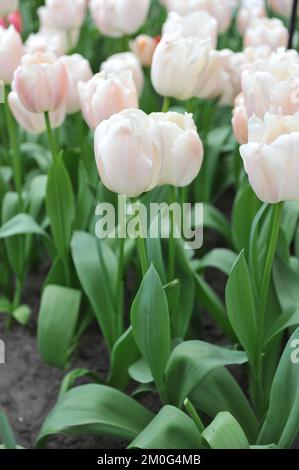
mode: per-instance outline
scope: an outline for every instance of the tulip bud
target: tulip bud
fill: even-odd
[[[267,113],[264,119],[264,121],[254,116],[249,120],[249,143],[241,146],[240,152],[244,162],[245,169],[249,177],[249,181],[258,198],[264,202],[269,203],[274,203],[291,200],[298,201],[299,197],[298,175],[299,171],[298,149],[299,143],[299,112],[292,116],[274,115]]]
[[[166,0],[162,3],[164,3],[168,11],[173,11],[178,13],[184,16],[197,11],[204,11],[217,20],[218,26],[218,32],[222,33],[226,31],[229,27],[232,21],[233,14],[234,4],[231,0],[222,0],[221,2],[218,0]]]
[[[90,11],[97,28],[105,35],[111,37],[121,37],[128,34],[128,35],[136,33],[144,23],[148,14],[150,5],[150,0],[90,0]]]
[[[102,72],[95,75],[91,80],[86,83],[80,82],[78,85],[78,91],[81,108],[84,118],[89,126],[94,129],[104,120],[109,119],[112,115],[129,108],[138,108],[138,98],[136,88],[130,71],[125,71],[118,75]]]
[[[66,68],[61,62],[59,62],[54,54],[47,53],[36,53],[31,55],[27,53],[22,59],[21,64],[16,71],[14,75],[14,83],[15,89],[22,103],[27,110],[34,113],[42,113],[56,110],[65,103],[68,90],[68,76]]]
[[[25,44],[28,53],[32,54],[37,52],[48,53],[52,53],[59,57],[67,52],[67,45],[66,38],[64,34],[58,31],[52,31],[42,31],[35,34],[31,34],[29,35]]]
[[[244,144],[248,142],[248,119],[246,111],[244,104],[244,98],[241,93],[235,100],[235,106],[233,112],[232,125],[234,133],[236,139],[239,144]]]
[[[248,27],[245,32],[244,39],[244,43],[245,47],[252,46],[256,47],[262,45],[267,45],[274,51],[280,47],[286,47],[288,42],[288,32],[287,28],[283,25],[282,21],[276,18],[260,18],[252,21]]]
[[[89,63],[86,59],[79,54],[75,54],[68,56],[63,56],[58,60],[63,63],[67,69],[69,82],[68,93],[66,100],[66,108],[67,114],[72,114],[80,110],[80,103],[77,86],[79,82],[83,83],[87,82],[92,79],[93,74]]]
[[[14,117],[20,126],[25,130],[33,134],[40,134],[46,132],[46,125],[45,118],[44,114],[32,113],[27,110],[23,105],[20,100],[17,93],[13,91],[8,94],[8,102],[12,113]],[[65,108],[63,104],[61,107],[54,111],[49,114],[52,129],[59,127],[65,119]]]
[[[81,27],[84,21],[86,13],[87,5],[86,0],[46,0],[46,7],[51,18],[52,23],[58,29],[64,30],[68,30],[77,29]]]
[[[181,114],[172,112],[166,113],[152,113],[149,118],[156,122],[161,130],[163,139],[161,151],[162,159],[162,167],[160,172],[158,184],[160,185],[169,184],[178,187],[183,187],[188,185],[195,179],[199,172],[203,161],[203,146],[198,134],[191,114]]]
[[[9,15],[9,14],[18,10],[19,8],[19,1],[17,0],[1,0],[0,3],[0,17],[5,17]]]
[[[175,35],[165,35],[160,42],[155,51],[153,58],[151,73],[152,84],[157,92],[161,95],[167,97],[173,97],[182,100],[187,100],[198,95],[198,87],[201,75],[207,66],[209,58],[209,52],[211,48],[211,43],[210,39],[203,40],[194,37],[186,38]]]
[[[130,197],[136,197],[156,186],[161,168],[161,157],[160,153],[161,143],[161,132],[158,125],[152,120],[141,110],[132,110],[130,109],[114,115],[108,120],[103,121],[97,128],[95,132],[95,157],[100,177],[104,185],[112,191]]]
[[[143,66],[147,67],[151,66],[152,62],[152,58],[159,41],[157,39],[147,35],[139,35],[134,40],[130,41],[130,47],[131,51],[135,54],[139,61]]]
[[[217,20],[204,11],[196,11],[188,15],[182,16],[175,12],[170,12],[166,21],[163,26],[163,34],[178,34],[186,38],[191,37],[197,37],[201,39],[211,39],[211,47],[216,49],[217,41],[217,33],[218,27]]]
[[[21,37],[14,27],[12,25],[6,30],[0,26],[0,80],[2,80],[7,84],[11,83],[13,76],[14,72],[20,64],[22,57],[24,53],[24,49]]]
[[[144,83],[144,77],[142,68],[138,59],[134,53],[130,52],[126,52],[124,53],[118,53],[111,56],[104,62],[101,65],[100,70],[105,72],[108,74],[113,74],[118,75],[124,71],[131,71],[139,97],[141,94],[143,89]]]

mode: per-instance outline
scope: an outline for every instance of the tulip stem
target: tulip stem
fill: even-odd
[[[260,299],[258,307],[257,324],[257,348],[256,357],[257,379],[257,393],[259,402],[259,407],[262,415],[264,411],[264,405],[262,381],[263,355],[265,318],[272,270],[279,235],[281,215],[283,206],[281,202],[274,206],[273,211],[270,229],[271,230],[270,235],[264,270],[262,278],[260,293]]]
[[[200,433],[202,433],[205,429],[205,427],[200,418],[196,410],[193,405],[187,397],[184,402],[184,405],[188,414],[193,421]]]
[[[162,112],[165,113],[169,111],[170,107],[170,98],[168,97],[164,97],[162,108]]]
[[[145,238],[142,236],[138,236],[136,239],[137,248],[143,276],[144,277],[147,272],[149,268],[149,264],[147,254],[145,242]],[[139,231],[143,230],[142,229],[140,214],[139,210],[138,209],[139,225]],[[138,205],[138,199],[133,199],[132,202]]]
[[[4,105],[5,114],[8,130],[10,144],[12,148],[12,163],[15,188],[18,194],[18,197],[20,210],[22,210],[23,205],[22,194],[22,163],[21,156],[18,144],[15,124],[11,113],[9,108],[8,101],[8,87],[5,86],[5,90]]]
[[[54,164],[57,159],[57,150],[55,141],[51,125],[50,119],[49,112],[45,112],[44,114],[45,118],[47,132],[50,148],[52,154],[53,162]]]
[[[120,329],[119,336],[120,336],[122,329],[122,302],[123,298],[122,291],[123,278],[124,256],[125,238],[121,237],[119,240],[118,264],[117,278],[116,289],[116,305],[119,305],[119,320],[117,321],[116,330],[120,325]]]
[[[172,282],[174,278],[175,272],[175,232],[174,234],[175,229],[174,212],[170,206],[170,213],[169,211],[170,221],[169,243],[168,246],[168,276],[169,282]],[[171,187],[171,202],[170,200],[171,205],[175,203],[176,201],[176,191],[175,187]]]

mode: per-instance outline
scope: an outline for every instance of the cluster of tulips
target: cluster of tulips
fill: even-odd
[[[292,448],[299,430],[299,181],[299,56],[297,52],[296,13],[294,0],[62,0],[36,1],[0,0],[0,83],[4,89],[0,130],[0,313],[4,315],[6,331],[25,327],[31,319],[31,306],[23,303],[32,268],[47,263],[48,271],[43,283],[37,326],[37,340],[40,356],[49,365],[67,370],[55,405],[44,421],[35,445],[43,446],[50,435],[64,433],[92,433],[126,439],[130,448],[233,449]],[[141,203],[204,203],[204,226],[206,239],[216,239],[216,245],[206,244],[199,250],[187,250],[183,238],[174,235],[173,221],[167,238],[152,238],[140,233],[134,240],[128,237],[100,239],[95,236],[96,204],[109,202],[118,210],[118,195],[126,196],[126,215],[129,219]],[[106,378],[89,369],[73,369],[74,354],[83,336],[96,319],[110,359]],[[198,325],[207,317],[221,335],[221,346],[206,341],[205,329]],[[0,414],[4,448],[17,446],[4,416]],[[211,272],[226,276],[225,292],[219,293],[208,280]],[[139,398],[153,394],[159,411],[155,414]],[[226,365],[238,368],[247,379],[240,385]],[[84,375],[92,383],[76,386],[76,380]],[[128,272],[135,283],[135,290],[127,285]],[[229,206],[228,214],[219,208]]]

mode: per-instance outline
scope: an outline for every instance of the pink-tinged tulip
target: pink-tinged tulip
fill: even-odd
[[[104,72],[98,73],[89,81],[85,83],[79,81],[78,88],[79,98],[83,115],[90,128],[94,129],[104,120],[109,119],[112,115],[120,112],[125,109],[132,108],[138,108],[138,97],[135,85],[130,71],[126,71],[117,75]]]
[[[276,203],[282,201],[294,200],[299,201],[299,187],[298,183],[299,165],[298,153],[299,139],[299,113],[292,116],[273,115],[268,113],[262,121],[254,115],[249,121],[249,143],[240,147],[240,152],[244,162],[245,169],[249,177],[249,181],[258,198],[264,202],[269,203]]]
[[[217,43],[217,39],[218,33],[217,34],[218,27],[217,20],[204,11],[197,11],[185,16],[183,16],[175,12],[170,12],[162,30],[164,34],[170,34],[177,33],[186,38],[191,37],[197,37],[200,39],[211,39],[211,47],[216,48]]]
[[[242,93],[235,99],[235,106],[233,112],[232,125],[235,137],[237,141],[240,145],[244,144],[248,142],[248,119],[244,103],[244,99]]]
[[[279,14],[280,15],[288,17],[291,13],[292,10],[293,0],[268,0],[268,5],[274,12]],[[299,4],[298,6],[298,10],[297,14],[299,11]]]
[[[113,74],[118,75],[125,71],[131,71],[139,97],[141,94],[143,89],[144,83],[144,77],[142,68],[140,63],[136,55],[131,52],[126,52],[124,53],[118,53],[111,56],[104,62],[101,64],[101,68],[100,70],[105,72],[108,74]]]
[[[198,11],[205,11],[217,20],[218,24],[218,32],[222,33],[226,31],[229,27],[232,21],[234,6],[236,5],[230,0],[182,0],[165,0],[164,3],[168,11],[173,11],[178,13],[181,15],[188,15],[191,13]]]
[[[166,113],[152,113],[149,118],[153,120],[160,126],[163,140],[161,151],[162,159],[162,167],[160,172],[158,184],[160,185],[169,184],[178,187],[183,187],[189,185],[197,176],[201,167],[203,159],[203,146],[200,138],[197,132],[195,124],[191,114],[185,114],[185,115],[173,112]]]
[[[10,14],[6,17],[0,18],[0,26],[4,28],[8,28],[10,25],[13,26],[20,34],[22,31],[22,25],[23,27],[22,20],[21,12],[17,11]]]
[[[14,72],[20,64],[22,56],[24,55],[24,49],[20,35],[12,25],[7,29],[0,27],[0,80],[4,81],[4,83],[9,84],[13,80],[13,76]]]
[[[87,82],[92,79],[93,74],[89,63],[84,57],[79,54],[74,54],[69,56],[64,56],[59,59],[66,67],[68,73],[69,85],[68,90],[68,94],[66,100],[66,108],[67,114],[72,114],[80,110],[80,103],[77,86],[79,82],[83,83]]]
[[[32,54],[37,52],[48,53],[52,53],[59,57],[63,55],[67,52],[67,44],[65,34],[58,31],[42,31],[35,34],[34,33],[29,35],[25,44],[28,53]]]
[[[94,148],[96,161],[100,177],[104,185],[111,191],[131,197],[136,197],[156,186],[161,168],[161,158],[160,149],[162,144],[161,139],[161,132],[158,125],[142,111],[129,109],[114,115],[108,120],[103,121],[97,128],[95,132],[95,143]]]
[[[92,17],[98,29],[105,35],[111,37],[121,37],[128,34],[128,35],[136,33],[144,23],[148,15],[150,4],[150,0],[91,0],[89,5]]]
[[[161,95],[167,97],[173,97],[182,100],[186,100],[198,95],[201,76],[204,74],[209,62],[209,53],[211,49],[211,39],[202,40],[194,37],[186,38],[179,35],[164,35],[154,53],[151,72],[151,77],[152,83],[156,91]]]
[[[152,58],[159,41],[157,39],[147,35],[142,34],[142,35],[137,36],[134,40],[130,41],[130,47],[131,51],[135,54],[141,64],[146,67],[150,67],[152,63]]]
[[[77,29],[81,27],[85,19],[87,7],[87,3],[86,0],[46,0],[46,8],[47,8],[53,24],[57,29],[66,30],[70,30]]]
[[[276,18],[260,18],[252,21],[248,27],[245,32],[244,39],[244,47],[252,46],[256,47],[262,45],[267,45],[274,51],[280,47],[286,47],[288,42],[288,32],[287,28],[283,25],[282,21]]]
[[[238,29],[241,35],[243,35],[248,27],[250,26],[251,22],[257,18],[262,18],[266,17],[266,11],[265,4],[264,0],[242,0],[241,7],[239,11],[238,10],[237,21]]]
[[[39,17],[39,34],[42,33],[42,37],[47,38],[50,44],[48,46],[48,50],[51,50],[52,46],[51,43],[53,39],[51,41],[51,35],[53,35],[53,38],[60,38],[59,40],[63,46],[61,49],[63,48],[64,52],[55,55],[62,55],[71,50],[75,48],[78,42],[80,34],[80,28],[74,28],[70,30],[59,29],[57,26],[49,8],[43,6],[38,8],[37,12]],[[58,39],[55,40],[58,41]]]
[[[293,114],[299,111],[299,101],[298,97],[299,83],[299,57],[296,51],[288,51],[280,50],[276,53],[274,53],[267,59],[258,60],[251,65],[250,69],[243,72],[242,79],[242,88],[246,110],[249,119],[254,114],[262,119],[267,112],[276,113],[282,112],[284,114]]]
[[[46,125],[45,118],[44,114],[32,113],[27,110],[23,105],[20,100],[17,93],[13,91],[8,94],[8,101],[11,111],[19,125],[25,130],[33,134],[40,134],[46,132]],[[61,107],[54,111],[49,114],[50,118],[51,126],[53,129],[59,127],[63,122],[65,118],[66,114],[64,104]]]
[[[36,53],[31,55],[27,53],[22,59],[21,64],[16,71],[14,75],[14,83],[15,89],[22,103],[27,110],[34,113],[42,113],[56,110],[64,104],[68,93],[68,74],[65,65],[58,61],[55,55],[50,53]]]
[[[0,0],[0,17],[5,17],[19,9],[19,0]]]

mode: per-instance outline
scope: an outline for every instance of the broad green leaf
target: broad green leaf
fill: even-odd
[[[160,277],[162,283],[165,284],[166,282],[166,275],[164,266],[162,250],[161,245],[161,239],[159,238],[154,238],[148,237],[146,240],[146,245],[147,253],[149,264],[153,264]]]
[[[13,317],[21,324],[24,326],[28,323],[31,313],[32,313],[30,307],[26,305],[21,305],[12,312]]]
[[[283,311],[287,310],[298,305],[299,301],[299,276],[291,267],[283,261],[277,258],[274,263],[273,271],[274,281],[278,298]]]
[[[5,297],[4,296],[0,297],[0,313],[10,314],[12,311],[12,306],[11,302]]]
[[[130,366],[129,371],[130,377],[134,380],[142,384],[147,384],[153,382],[153,376],[150,370],[148,365],[143,357],[141,357],[134,363]]]
[[[7,238],[19,235],[32,234],[40,235],[46,237],[48,237],[46,233],[35,221],[30,215],[23,213],[17,215],[11,219],[2,226],[0,230],[0,239]]]
[[[270,402],[268,411],[258,439],[257,444],[265,444],[272,443],[276,444],[281,448],[290,448],[298,433],[299,429],[299,328],[297,328],[285,347],[274,378],[270,395]]]
[[[215,249],[211,251],[200,260],[199,266],[200,270],[203,270],[210,267],[215,268],[219,270],[228,275],[229,275],[234,264],[237,258],[236,253],[230,250],[226,249]]]
[[[64,287],[53,285],[48,285],[45,289],[42,296],[38,320],[38,348],[44,362],[60,368],[65,368],[68,364],[70,352],[72,347],[80,309],[81,295],[80,291]]]
[[[226,288],[226,304],[228,317],[233,329],[241,344],[247,353],[250,360],[253,361],[254,359],[256,348],[256,341],[257,329],[255,308],[250,277],[243,250],[234,265],[228,280]]]
[[[117,309],[114,300],[117,272],[117,265],[115,256],[108,244],[101,240],[98,240],[89,234],[84,232],[75,232],[73,236],[71,244],[72,254],[76,270],[83,289],[91,304],[109,349],[112,350],[114,344],[117,339],[115,330],[117,322]],[[100,260],[100,253],[102,257]]]
[[[172,351],[167,365],[166,374],[166,392],[169,403],[181,407],[183,402],[190,394],[194,390],[199,386],[201,382],[210,372],[219,367],[234,364],[242,364],[248,361],[245,353],[240,351],[235,351],[220,347],[201,341],[193,341],[182,342]]]
[[[66,375],[61,383],[60,387],[58,400],[62,398],[62,396],[72,388],[77,379],[84,377],[87,377],[97,383],[102,383],[101,379],[98,374],[88,369],[84,368],[78,368],[73,370]]]
[[[170,324],[167,300],[161,281],[153,265],[151,265],[142,282],[139,290],[134,300],[131,310],[131,322],[136,343],[142,355],[148,364],[159,390],[163,388],[163,378],[170,348]]]
[[[268,344],[278,335],[284,331],[286,329],[293,326],[298,326],[299,324],[299,307],[290,307],[287,311],[279,316],[272,326],[267,335],[267,337],[265,343]]]
[[[129,367],[141,356],[136,345],[133,335],[132,331],[132,327],[129,327],[117,341],[114,346],[112,350],[111,357],[110,372],[109,373],[108,384],[113,387],[123,390],[126,388],[129,382],[130,378],[128,371]]]
[[[230,412],[240,424],[246,433],[249,442],[256,442],[258,427],[257,419],[244,393],[237,382],[229,371],[225,367],[221,367],[214,370],[207,375],[202,381],[198,388],[193,391],[190,398],[195,407],[214,419],[219,412],[226,411]]]
[[[0,435],[2,439],[2,441],[6,449],[15,449],[17,448],[16,443],[12,429],[5,414],[0,409]]]
[[[51,224],[51,229],[58,255],[63,259],[64,259],[69,251],[72,225],[74,214],[74,196],[70,178],[62,161],[61,156],[58,161],[52,166],[49,172],[46,193],[46,203],[47,211]]]
[[[251,226],[255,216],[257,213],[261,205],[260,201],[257,198],[250,186],[246,186],[240,190],[235,201],[232,214],[232,230],[234,243],[237,251],[239,252],[245,250],[248,254],[250,232]]]
[[[143,449],[201,449],[201,436],[194,422],[187,415],[177,408],[170,406],[164,406],[149,424],[135,439],[128,447],[130,449],[136,448]]]
[[[46,195],[47,179],[47,175],[38,175],[32,180],[30,185],[28,197],[29,201],[29,213],[35,220],[39,220],[38,218],[40,213],[41,207],[45,200]]]
[[[109,435],[118,438],[130,440],[134,439],[149,423],[153,417],[153,414],[132,398],[117,390],[103,385],[95,384],[89,384],[73,388],[64,394],[51,411],[45,420],[37,440],[38,447],[42,447],[47,437],[56,434],[82,434]]]
[[[249,449],[249,444],[245,434],[243,430],[239,424],[233,416],[228,412],[220,412],[208,427],[203,431],[202,435],[202,439],[207,442],[207,443],[211,449]]]

